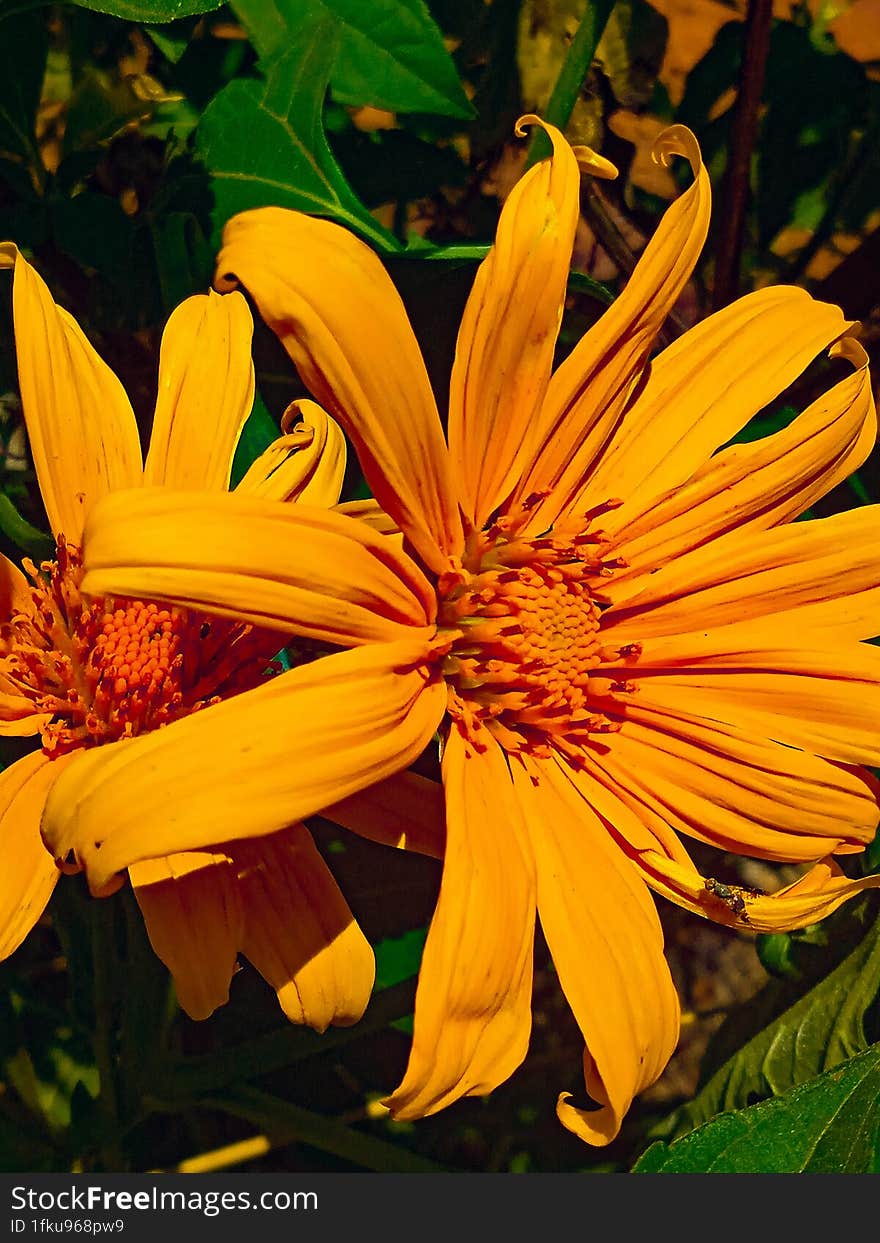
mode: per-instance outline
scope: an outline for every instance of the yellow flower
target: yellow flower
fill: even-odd
[[[43,746],[0,774],[0,829],[5,861],[0,888],[0,956],[15,950],[42,913],[60,873],[39,837],[39,823],[46,795],[76,754],[95,747],[112,757],[129,739],[204,710],[244,689],[263,683],[282,640],[276,632],[120,595],[82,598],[80,552],[84,521],[100,496],[142,483],[226,492],[234,450],[254,397],[251,315],[241,294],[191,297],[171,315],[162,340],[155,414],[149,452],[143,465],[136,421],[121,384],[14,246],[0,245],[0,267],[14,267],[13,304],[21,396],[36,473],[57,545],[57,560],[22,572],[3,557],[0,581],[0,735],[39,735]],[[359,1018],[373,983],[373,954],[304,826],[294,824],[259,842],[210,840],[211,850],[174,853],[133,865],[129,875],[154,948],[174,976],[180,1005],[194,1018],[204,1018],[227,999],[238,950],[243,952],[276,990],[286,1015],[320,1029]],[[337,501],[345,465],[344,439],[336,424],[311,402],[302,402],[303,420],[258,458],[239,485],[238,493],[331,506]],[[142,827],[149,836],[154,817],[174,822],[172,803],[145,809]]]
[[[693,134],[677,126],[660,136],[656,157],[687,156],[695,181],[668,210],[622,295],[553,372],[553,358],[578,210],[579,162],[607,176],[608,165],[549,130],[554,156],[526,173],[504,206],[494,248],[479,270],[463,316],[451,378],[447,440],[403,305],[372,251],[334,224],[274,208],[245,213],[229,222],[218,267],[220,288],[240,280],[284,343],[313,394],[348,428],[375,496],[405,538],[375,536],[348,519],[313,509],[162,493],[110,497],[97,508],[85,539],[88,590],[137,592],[288,628],[347,649],[287,673],[236,701],[234,718],[248,733],[248,746],[228,736],[233,707],[214,709],[213,762],[235,775],[209,791],[206,754],[181,746],[196,724],[183,721],[133,745],[111,766],[99,756],[63,777],[48,803],[44,829],[59,855],[72,849],[98,888],[150,848],[127,804],[184,799],[163,849],[199,846],[202,820],[234,815],[240,834],[264,834],[404,765],[441,730],[446,839],[441,889],[421,964],[409,1069],[388,1103],[396,1118],[417,1117],[500,1084],[524,1058],[529,1037],[535,912],[585,1042],[585,1085],[598,1108],[578,1109],[563,1092],[557,1107],[562,1123],[592,1144],[612,1140],[633,1097],[660,1075],[678,1040],[679,1012],[650,888],[711,920],[757,930],[804,926],[879,879],[847,880],[831,856],[863,849],[878,825],[877,785],[862,765],[879,763],[880,649],[861,643],[878,628],[878,507],[796,524],[793,520],[865,460],[877,433],[866,359],[839,310],[794,287],[760,290],[710,317],[651,360],[655,336],[690,275],[707,233],[711,190]],[[723,446],[828,347],[855,367],[780,433],[758,442]],[[762,859],[815,863],[802,881],[769,897],[699,875],[681,835]],[[176,745],[175,783],[151,781]]]

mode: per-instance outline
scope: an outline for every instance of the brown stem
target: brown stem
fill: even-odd
[[[750,164],[758,129],[759,115],[772,23],[772,0],[749,0],[744,31],[744,50],[738,94],[735,106],[730,154],[720,196],[722,213],[717,245],[712,304],[716,311],[739,296],[740,260],[750,185]]]

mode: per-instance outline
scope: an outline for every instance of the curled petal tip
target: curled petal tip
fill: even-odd
[[[829,354],[831,358],[844,358],[852,364],[858,371],[868,365],[869,358],[863,346],[852,336],[845,336],[830,347]]]
[[[693,132],[684,125],[677,124],[664,129],[658,136],[652,149],[652,159],[657,163],[668,167],[671,157],[677,155],[685,157],[695,171],[703,164],[699,144]]]
[[[8,241],[0,242],[0,269],[5,269],[14,267],[18,252],[17,246],[13,243]]]
[[[229,294],[237,290],[239,286],[238,278],[232,273],[225,273],[217,272],[213,281],[214,290],[221,294]]]
[[[606,180],[615,180],[619,175],[617,167],[609,160],[586,145],[580,145],[572,148],[574,154],[581,172]]]
[[[542,119],[535,114],[523,114],[516,122],[514,128],[515,135],[520,138],[524,137],[528,128],[532,125],[537,125],[548,132],[548,126]]]

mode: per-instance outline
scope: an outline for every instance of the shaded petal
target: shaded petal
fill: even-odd
[[[17,565],[0,553],[0,620],[6,621],[15,613],[31,614],[33,610],[33,603],[29,581]]]
[[[626,409],[598,461],[592,465],[586,487],[576,503],[586,509],[613,496],[624,498],[631,512],[639,512],[647,498],[657,496],[686,481],[722,445],[793,382],[817,355],[853,326],[836,306],[816,301],[802,288],[781,286],[764,289],[748,295],[699,323],[651,361],[643,389]],[[624,515],[616,513],[614,527],[621,529]]]
[[[279,501],[295,501],[326,508],[336,505],[342,486],[346,465],[346,445],[344,435],[336,422],[316,403],[305,400],[291,403],[281,424],[285,434],[271,444],[252,464],[237,486],[237,491]],[[293,418],[301,415],[301,421],[293,424]]]
[[[351,437],[373,494],[406,534],[425,562],[437,572],[445,568],[448,556],[462,551],[462,534],[448,456],[435,403],[419,349],[401,301],[379,259],[364,243],[334,223],[270,206],[236,215],[225,226],[214,285],[228,291],[240,281],[252,296],[264,320],[276,332],[312,393],[342,424]]]
[[[40,751],[17,760],[0,774],[0,840],[5,861],[0,880],[0,959],[5,959],[18,948],[44,911],[60,874],[53,857],[40,840],[40,820],[48,791],[67,766],[68,757],[52,761]]]
[[[867,639],[880,632],[880,506],[873,505],[839,513],[827,518],[790,524],[768,530],[740,529],[676,558],[647,579],[647,586],[635,597],[603,614],[603,636],[613,645],[692,631],[695,617],[706,629],[763,617],[788,627],[802,639],[805,627],[826,629],[831,639]]]
[[[532,461],[515,492],[515,499],[526,502],[535,493],[543,498],[532,505],[526,531],[535,532],[545,529],[578,497],[590,468],[616,429],[619,418],[647,361],[656,336],[690,276],[705,241],[710,216],[711,189],[696,140],[687,128],[676,124],[660,134],[653,155],[665,163],[672,154],[684,155],[691,163],[695,180],[689,189],[671,205],[642,254],[623,293],[586,334],[553,375],[539,416]]]
[[[394,521],[385,512],[373,498],[340,503],[335,506],[335,512],[352,517],[364,522],[372,528],[386,535],[400,535],[399,529]]]
[[[92,892],[101,895],[119,886],[118,872],[140,860],[274,832],[408,766],[419,755],[437,727],[445,709],[445,686],[431,682],[420,643],[375,644],[319,659],[150,734],[82,752],[54,788],[43,817],[42,832],[56,859],[72,855],[87,872]]]
[[[666,691],[657,681],[631,697],[620,732],[608,736],[607,744],[585,750],[616,790],[624,790],[679,832],[726,850],[779,861],[813,860],[842,846],[860,850],[873,835],[878,821],[877,792],[867,776],[771,740],[773,736],[720,720],[700,715],[700,704],[681,692]]]
[[[682,869],[678,864],[651,851],[646,851],[636,860],[647,882],[654,890],[694,913],[732,927],[747,928],[755,932],[785,932],[804,927],[824,919],[845,902],[863,892],[880,886],[880,874],[854,879],[848,878],[834,859],[829,857],[819,862],[795,882],[768,895],[734,886],[733,891],[741,897],[744,904],[744,913],[739,915],[707,890],[705,878]]]
[[[361,1018],[371,993],[375,973],[373,952],[359,928],[336,883],[304,826],[297,823],[282,831],[257,840],[230,843],[228,849],[234,863],[244,919],[241,951],[275,990],[284,1013],[292,1022],[306,1024],[322,1033],[330,1023],[347,1026]]]
[[[415,1004],[413,1043],[404,1080],[386,1102],[396,1120],[419,1117],[436,1112],[463,1096],[488,1094],[514,1071],[526,1054],[530,1030],[535,901],[533,866],[504,753],[492,739],[484,753],[474,754],[455,729],[451,732],[443,752],[443,775],[447,806],[447,841],[439,899],[430,926],[421,964]]]
[[[634,867],[555,760],[539,761],[526,757],[512,762],[515,788],[521,801],[536,861],[539,917],[563,991],[585,1039],[584,1069],[587,1091],[601,1108],[587,1111],[568,1104],[570,1093],[561,1092],[556,1108],[561,1122],[586,1142],[603,1146],[615,1138],[633,1098],[660,1077],[675,1047],[679,1032],[679,1003],[663,953],[663,935],[653,900]]]
[[[521,135],[523,122],[541,124],[552,140],[552,157],[537,164],[522,177],[504,203],[493,247],[477,271],[460,326],[450,384],[449,445],[465,514],[478,529],[509,493],[526,458],[536,416],[546,392],[563,309],[575,231],[579,215],[579,172],[576,158],[561,132],[531,116],[522,118],[516,129]]]
[[[403,771],[323,810],[324,817],[372,841],[437,858],[444,857],[446,827],[444,798],[441,784],[409,771]]]
[[[183,489],[227,490],[234,452],[254,399],[254,370],[250,352],[254,324],[244,296],[236,292],[224,297],[211,290],[207,295],[194,295],[179,305],[170,316],[163,334],[160,353],[157,401],[144,473],[144,483]]]
[[[190,851],[133,864],[128,872],[154,951],[173,976],[177,998],[182,1009],[194,1020],[204,1019],[229,1000],[229,991],[242,934],[242,911],[233,867],[228,854]]]
[[[790,627],[771,623],[735,625],[646,641],[637,663],[607,671],[610,677],[627,677],[637,688],[633,696],[622,695],[629,716],[633,710],[666,713],[691,712],[701,717],[730,722],[759,738],[766,738],[847,764],[880,765],[880,736],[876,727],[880,714],[880,649],[869,644],[847,643],[820,645],[815,635],[805,634],[794,647]]]
[[[436,596],[417,566],[395,543],[359,522],[327,510],[299,504],[289,505],[246,495],[187,493],[158,488],[113,495],[98,507],[86,530],[84,591],[96,595],[114,594],[169,601],[288,633],[297,633],[341,646],[416,636],[422,629],[427,636],[436,608]]]
[[[849,337],[831,349],[831,355],[847,357],[858,369],[823,395],[784,430],[756,442],[734,445],[718,453],[683,486],[652,500],[638,513],[617,511],[603,517],[603,526],[611,533],[614,552],[622,554],[628,565],[603,587],[603,593],[616,602],[629,599],[644,587],[648,576],[669,561],[731,531],[747,529],[761,530],[793,520],[860,466],[876,441],[877,421],[865,351]],[[720,557],[724,546],[716,545]]]
[[[55,303],[45,283],[12,243],[0,243],[0,268],[13,267],[13,312],[20,392],[31,454],[52,533],[63,533],[71,543],[80,544],[85,517],[96,500],[114,489],[138,486],[142,475],[142,460],[136,419],[121,383],[95,351],[73,318]]]

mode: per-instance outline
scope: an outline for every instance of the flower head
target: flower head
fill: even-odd
[[[320,582],[306,540],[320,520],[304,509],[211,500],[196,529],[185,494],[106,500],[86,532],[87,588],[140,591],[250,620],[263,615],[345,650],[278,678],[298,749],[291,761],[265,741],[258,761],[216,739],[224,759],[268,792],[259,808],[236,807],[251,833],[313,810],[402,765],[440,729],[446,829],[442,882],[421,965],[409,1068],[388,1102],[396,1118],[414,1118],[499,1085],[522,1060],[529,1040],[533,924],[538,913],[562,986],[585,1038],[584,1074],[594,1110],[558,1098],[560,1120],[590,1143],[612,1140],[633,1097],[658,1078],[678,1040],[679,1011],[651,889],[712,920],[757,930],[801,927],[879,879],[848,880],[832,857],[870,842],[878,821],[877,785],[863,766],[879,762],[880,651],[861,642],[875,633],[879,595],[877,507],[797,524],[791,522],[864,460],[877,434],[866,359],[839,310],[794,287],[759,290],[709,318],[652,359],[655,337],[692,271],[708,230],[711,188],[693,134],[677,126],[660,135],[656,158],[685,155],[695,180],[668,211],[621,296],[554,371],[553,360],[578,209],[579,166],[608,175],[607,161],[571,147],[550,127],[554,155],[525,174],[503,208],[494,248],[477,273],[457,338],[446,438],[403,306],[374,254],[335,224],[272,208],[245,213],[229,222],[218,262],[218,287],[246,286],[313,392],[349,430],[374,494],[404,539],[373,538],[342,516],[322,515]],[[50,800],[44,829],[61,853],[72,848],[99,884],[146,849],[133,821],[119,822],[95,852],[96,809],[122,782],[143,781],[179,725],[132,745],[122,769],[84,775],[88,797],[72,810],[59,792]],[[801,881],[768,897],[700,875],[682,840],[688,837],[749,856],[814,864]],[[784,430],[762,441],[723,447],[826,349],[854,367]],[[255,733],[279,723],[263,689],[244,694]],[[246,567],[227,548],[228,531],[248,530],[257,551]],[[175,840],[197,842],[196,808],[211,805],[193,797]],[[196,755],[187,772],[196,791],[204,769]],[[173,538],[183,508],[185,538]]]
[[[56,305],[41,278],[10,243],[0,246],[0,265],[13,268],[13,311],[23,407],[38,481],[57,546],[56,559],[37,566],[25,561],[26,576],[4,557],[0,573],[0,735],[38,735],[42,746],[0,774],[0,825],[6,861],[0,895],[0,953],[5,957],[19,945],[41,914],[61,872],[39,837],[39,823],[47,793],[77,754],[100,752],[111,759],[129,740],[191,717],[248,689],[266,684],[283,639],[276,631],[118,593],[82,596],[82,526],[100,496],[143,483],[226,492],[237,441],[254,399],[250,312],[241,294],[197,296],[186,301],[171,315],[162,340],[156,409],[146,465],[142,463],[137,424],[123,389],[70,316]],[[286,823],[274,837],[256,842],[212,840],[210,850],[157,853],[128,871],[154,947],[174,975],[180,1004],[194,1017],[205,1017],[226,1000],[238,951],[245,953],[276,989],[288,1016],[319,1028],[358,1018],[372,990],[372,953],[303,825]],[[238,486],[239,493],[331,505],[337,501],[345,464],[344,440],[336,424],[312,402],[302,402],[302,417],[256,461]],[[148,810],[142,823],[149,836],[157,819],[175,817],[172,804]]]

